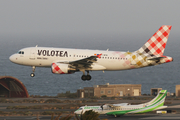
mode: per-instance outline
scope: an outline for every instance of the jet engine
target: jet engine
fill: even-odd
[[[69,64],[57,63],[52,63],[51,68],[52,73],[57,74],[71,74],[75,72],[76,70],[72,68],[69,67]]]

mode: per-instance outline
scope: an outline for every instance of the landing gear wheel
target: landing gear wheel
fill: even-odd
[[[86,80],[86,75],[82,75],[81,79],[84,81]]]
[[[30,76],[33,77],[36,75],[33,73],[31,73]]]
[[[89,75],[82,75],[81,79],[84,81],[89,80],[87,81],[91,80],[91,76]]]
[[[35,68],[37,67],[33,66],[32,67],[32,72],[34,72],[29,75],[32,77],[34,77],[35,76],[34,71],[35,73]]]
[[[87,71],[87,75],[85,75],[85,71],[82,71],[83,73],[82,77],[80,78],[84,81],[89,80],[87,81],[91,80],[91,76],[89,75],[89,71]]]
[[[86,78],[86,80],[89,80],[87,81],[91,80],[91,76],[89,75],[87,75]]]

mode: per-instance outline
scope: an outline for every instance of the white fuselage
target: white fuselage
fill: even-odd
[[[24,53],[23,54],[19,53],[19,52],[10,56],[10,60],[15,63],[18,64],[29,66],[46,67],[51,67],[52,63],[57,62],[74,61],[86,58],[98,54],[102,54],[97,60],[96,62],[92,64],[92,66],[91,70],[122,70],[127,69],[134,68],[135,65],[132,65],[131,62],[131,55],[129,55],[125,52],[109,51],[94,50],[80,49],[72,49],[58,48],[38,47],[28,47],[30,48],[26,48],[19,50]]]
[[[101,106],[83,106],[79,108],[79,109],[74,112],[76,114],[82,114],[86,112],[87,111],[92,110],[98,113],[99,114],[105,114],[109,112],[122,111],[132,110],[136,110],[144,107],[142,106],[144,105],[131,105],[119,106],[111,107],[108,105],[105,105]]]
[[[86,112],[87,111],[92,110],[98,113],[99,114],[105,114],[111,112],[118,112],[125,111],[129,113],[129,114],[133,113],[132,114],[140,112],[141,110],[142,109],[147,106],[143,105],[134,105],[120,106],[112,107],[112,108],[107,105],[103,105],[103,109],[102,106],[85,106],[81,107],[73,113],[78,114],[82,114]],[[167,106],[160,106],[162,107],[157,107],[157,108],[152,110],[152,111],[162,109],[167,108]]]
[[[110,71],[123,70],[132,69],[150,66],[156,65],[164,63],[170,62],[173,60],[171,57],[163,56],[149,56],[149,54],[143,54],[136,51],[134,52],[129,52],[107,51],[97,50],[77,49],[58,48],[40,47],[27,47],[29,48],[20,49],[18,53],[11,55],[9,59],[14,63],[27,66],[32,66],[33,70],[32,68],[33,73],[31,73],[31,77],[35,76],[34,72],[36,67],[50,67],[53,74],[71,74],[80,71],[84,72],[81,78],[83,80],[90,80],[91,76],[89,75],[89,71]],[[87,73],[87,75],[85,75],[85,70]]]

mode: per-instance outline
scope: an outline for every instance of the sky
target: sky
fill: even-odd
[[[0,17],[1,15],[0,24],[0,34],[3,35],[83,35],[106,34],[136,34],[149,33],[152,35],[160,26],[165,24],[173,26],[173,33],[177,35],[180,30],[180,25],[179,23],[180,19],[180,15],[179,13],[180,9],[179,5],[180,1],[176,0],[118,0],[12,0],[0,0]]]
[[[151,87],[162,87],[173,92],[176,84],[180,84],[179,77],[180,41],[179,43],[180,19],[180,1],[178,0],[0,0],[0,57],[0,66],[2,66],[0,70],[0,75],[8,75],[13,76],[19,79],[24,83],[31,94],[36,94],[33,92],[39,92],[39,87],[44,87],[41,92],[45,92],[52,89],[52,92],[56,91],[55,86],[59,89],[64,88],[64,92],[73,86],[73,90],[74,90],[84,87],[89,87],[94,85],[105,84],[108,82],[111,84],[142,84],[142,89],[143,93],[149,93]],[[173,57],[174,61],[170,63],[158,66],[126,71],[116,71],[103,73],[101,72],[92,72],[92,81],[88,83],[85,83],[80,80],[82,73],[77,73],[70,75],[53,75],[49,69],[41,68],[36,68],[36,77],[32,78],[29,75],[32,71],[31,67],[27,67],[14,64],[9,61],[9,56],[15,53],[22,48],[35,46],[52,47],[75,48],[108,50],[127,51],[134,51],[140,48],[162,25],[172,25],[172,29],[166,46],[165,55]],[[42,82],[43,79],[47,82]],[[68,85],[64,85],[65,82]]]

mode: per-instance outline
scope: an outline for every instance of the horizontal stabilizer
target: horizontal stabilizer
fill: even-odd
[[[154,58],[147,59],[149,60],[156,61],[161,61],[159,60],[166,57],[156,57]]]

